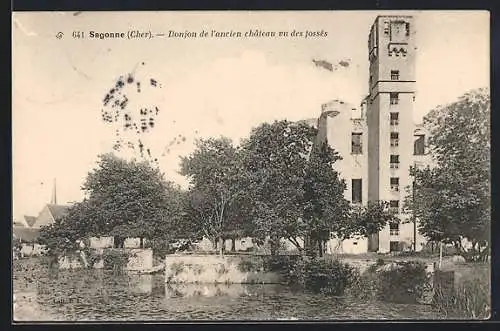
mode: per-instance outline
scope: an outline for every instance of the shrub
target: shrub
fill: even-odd
[[[104,264],[104,268],[108,270],[120,271],[124,269],[128,263],[131,255],[129,252],[119,249],[111,249],[104,251],[102,256]]]
[[[403,303],[416,303],[423,295],[425,290],[429,285],[430,278],[426,270],[426,267],[424,263],[416,261],[412,261],[408,262],[400,262],[394,263],[379,272],[379,278],[377,294],[378,298],[384,301]]]
[[[342,295],[346,288],[350,287],[358,275],[357,270],[349,265],[336,260],[321,258],[315,258],[301,257],[293,263],[288,275],[288,281],[290,285],[299,285],[305,289],[318,293],[322,293],[328,295]]]
[[[348,289],[348,295],[353,296],[359,299],[364,300],[376,300],[379,290],[379,277],[377,273],[375,273],[376,265],[375,263],[368,268],[367,272],[361,274],[357,273],[353,278],[351,283]]]
[[[347,264],[342,263],[336,260],[313,259],[307,266],[305,287],[316,292],[318,291],[325,294],[334,295],[342,295],[345,289],[351,285],[355,277],[355,269]]]
[[[291,269],[295,266],[298,261],[300,261],[301,256],[287,255],[276,255],[274,256],[271,255],[263,257],[262,266],[264,270],[268,272],[279,272],[284,274],[288,274]]]
[[[22,249],[22,244],[20,240],[14,238],[14,236],[12,236],[12,248],[13,250],[18,252],[19,251]]]
[[[154,258],[160,259],[164,259],[166,255],[174,253],[176,251],[169,244],[167,240],[160,238],[161,239],[154,238],[156,239],[151,239],[146,241],[144,248],[150,248],[153,250],[153,254]]]

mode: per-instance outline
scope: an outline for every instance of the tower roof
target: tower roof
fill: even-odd
[[[13,236],[14,238],[19,240],[22,242],[30,243],[35,242],[38,238],[40,233],[39,229],[15,226],[14,228],[13,226]]]

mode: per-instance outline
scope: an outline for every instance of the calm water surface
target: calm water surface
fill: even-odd
[[[14,307],[14,320],[102,321],[107,320],[187,320],[191,319],[212,320],[269,320],[288,319],[311,320],[416,319],[437,319],[444,318],[425,305],[394,304],[362,301],[344,297],[335,298],[292,290],[286,286],[274,285],[166,285],[163,274],[153,275],[114,274],[110,272],[91,270],[67,271],[49,270],[34,259],[14,262],[14,292],[16,299]]]

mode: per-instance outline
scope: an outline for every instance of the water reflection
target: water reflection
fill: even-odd
[[[166,297],[174,298],[177,297],[201,297],[199,296],[208,297],[225,296],[238,297],[246,295],[250,295],[249,287],[244,285],[238,284],[227,285],[223,284],[165,284],[165,293]]]
[[[14,269],[14,288],[16,295],[15,320],[56,320],[77,321],[128,320],[184,320],[188,319],[219,320],[336,319],[418,319],[441,318],[429,306],[417,305],[401,305],[376,302],[365,302],[349,298],[335,298],[293,290],[285,286],[279,285],[167,284],[163,275],[114,274],[103,270],[57,271],[38,269],[34,275],[28,271]]]

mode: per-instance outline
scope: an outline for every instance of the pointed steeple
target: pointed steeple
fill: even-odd
[[[53,192],[52,197],[51,204],[57,204],[57,199],[56,184],[56,180],[54,177],[54,181]]]

